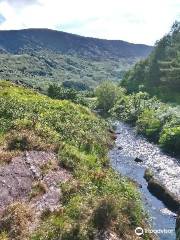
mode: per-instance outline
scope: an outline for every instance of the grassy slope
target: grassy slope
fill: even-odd
[[[29,90],[1,81],[0,84],[0,125],[1,145],[14,145],[14,150],[47,149],[54,149],[58,155],[60,164],[68,169],[72,172],[74,179],[61,186],[63,193],[63,204],[61,210],[54,213],[45,215],[38,229],[30,238],[34,240],[47,239],[91,239],[98,232],[105,229],[114,232],[123,239],[136,239],[134,235],[134,227],[144,224],[144,217],[138,193],[134,185],[125,179],[115,174],[114,172],[108,165],[107,153],[109,145],[112,141],[107,130],[107,124],[98,118],[87,109],[79,105],[76,105],[68,101],[62,101],[54,100]],[[8,233],[0,232],[0,239],[8,239]],[[25,132],[28,139],[25,146],[23,144]],[[31,141],[31,135],[38,137],[36,142]],[[143,239],[150,239],[147,235]]]
[[[38,87],[46,89],[50,83],[61,83],[64,81],[71,80],[77,82],[82,82],[86,83],[89,87],[94,87],[104,80],[109,80],[118,81],[122,78],[123,72],[129,69],[139,58],[131,58],[115,60],[103,60],[97,61],[90,59],[84,59],[77,56],[73,56],[55,53],[50,51],[45,50],[45,51],[36,52],[35,54],[21,54],[17,55],[9,54],[0,54],[0,79],[8,80],[17,81],[21,78],[21,82],[31,86]]]

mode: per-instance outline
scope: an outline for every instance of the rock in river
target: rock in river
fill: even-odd
[[[180,208],[180,202],[178,198],[166,188],[166,186],[162,184],[159,180],[154,177],[152,172],[148,169],[145,172],[144,177],[148,183],[148,187],[149,191],[159,199],[171,210],[175,212],[177,212]]]

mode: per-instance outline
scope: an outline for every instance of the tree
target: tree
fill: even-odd
[[[77,99],[77,92],[73,89],[67,89],[61,86],[59,86],[55,84],[51,85],[50,85],[48,89],[48,96],[55,99],[59,99],[64,100],[64,99],[71,100],[72,100],[72,101]]]
[[[107,112],[113,107],[117,100],[121,96],[124,91],[125,90],[121,88],[114,84],[110,82],[103,82],[102,84],[97,87],[95,91],[95,95],[97,96],[97,107],[101,109],[105,112]]]

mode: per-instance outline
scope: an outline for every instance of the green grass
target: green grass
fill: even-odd
[[[68,101],[53,100],[47,97],[30,90],[14,85],[4,81],[0,81],[0,117],[2,120],[0,123],[0,131],[2,136],[1,145],[9,152],[29,150],[35,149],[36,150],[46,149],[56,151],[59,161],[59,165],[71,171],[73,178],[60,186],[62,190],[62,206],[53,213],[48,212],[44,212],[39,226],[36,230],[28,239],[35,240],[76,239],[80,240],[91,239],[100,231],[105,230],[114,232],[120,237],[125,238],[134,235],[134,228],[139,225],[143,226],[145,223],[144,213],[142,208],[139,194],[133,183],[115,173],[109,166],[107,154],[109,145],[112,145],[112,139],[106,122],[98,117],[86,108]],[[15,232],[15,239],[22,239],[27,233],[27,225],[22,224],[18,225],[19,217],[15,218],[12,216],[10,211],[8,216],[11,222],[9,229],[5,228],[0,231],[1,236],[5,238],[4,232],[7,232],[9,239],[11,239],[12,227]],[[39,185],[34,187],[34,195],[43,193],[41,192],[46,190]],[[151,239],[151,238],[145,235],[145,239]],[[20,235],[16,236],[18,230]]]

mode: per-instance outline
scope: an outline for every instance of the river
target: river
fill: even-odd
[[[116,134],[117,136],[116,143],[114,147],[109,154],[113,168],[120,172],[123,175],[128,177],[137,182],[141,185],[140,191],[144,206],[145,209],[149,216],[150,220],[151,228],[157,231],[163,231],[157,234],[160,240],[176,240],[175,231],[175,224],[176,218],[176,214],[167,209],[165,205],[159,200],[151,194],[147,188],[147,183],[143,176],[146,168],[151,168],[156,178],[162,182],[170,192],[171,192],[179,198],[180,196],[180,163],[179,159],[174,158],[162,152],[160,148],[156,145],[149,142],[143,137],[136,134],[135,129],[119,121],[116,125]],[[136,163],[134,160],[136,156],[144,161],[141,163]],[[163,232],[165,228],[168,232]]]

